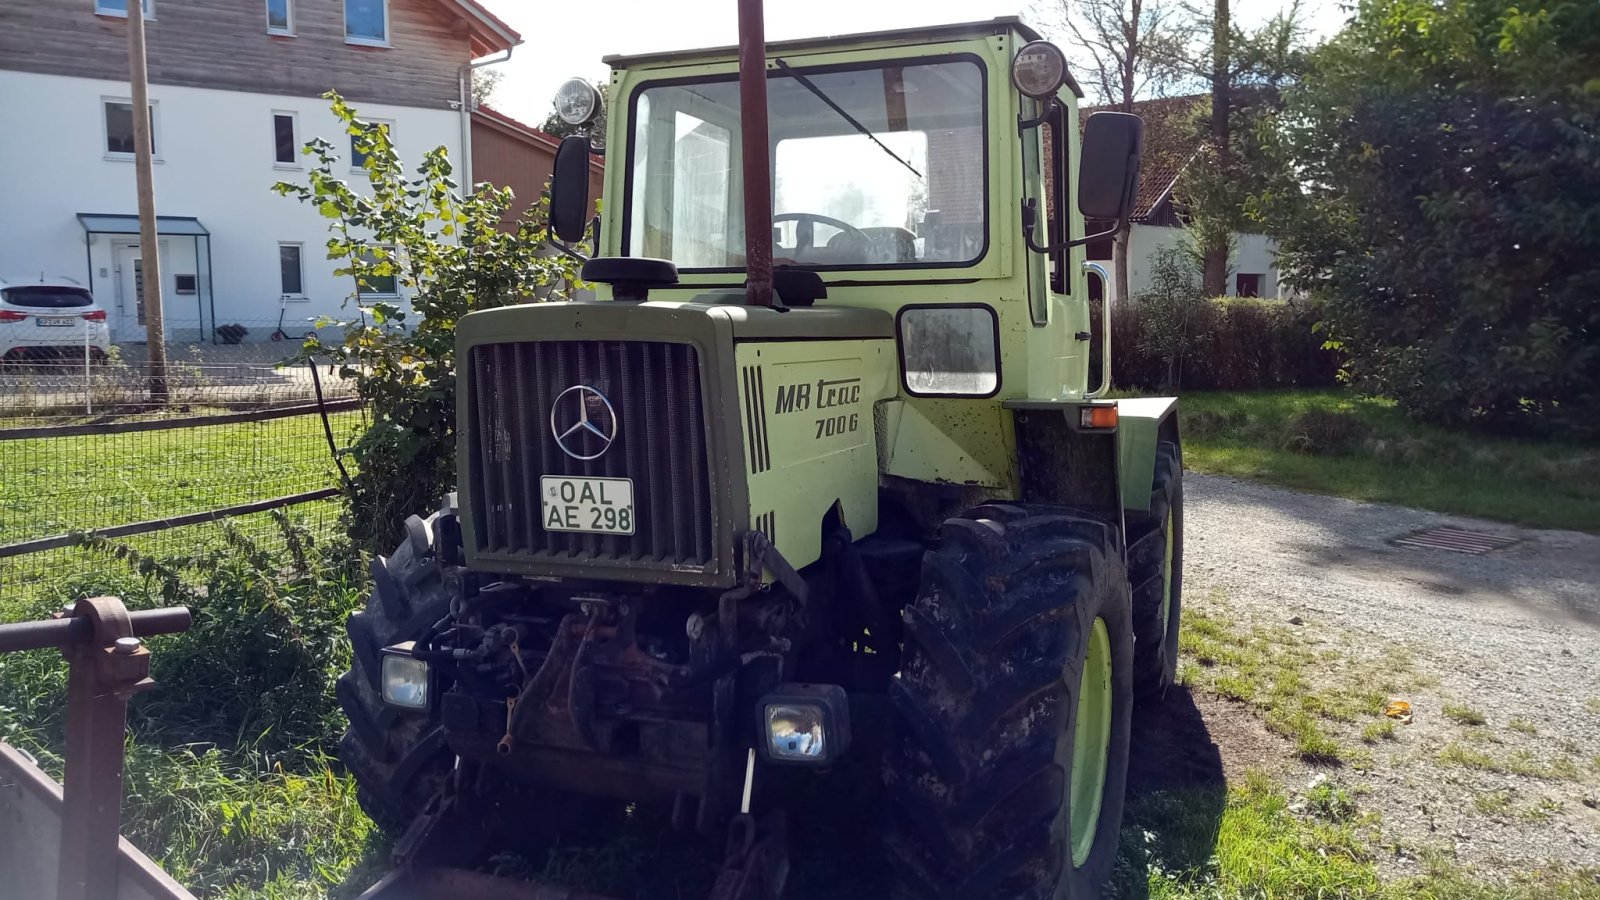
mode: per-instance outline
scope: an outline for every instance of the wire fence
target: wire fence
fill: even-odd
[[[107,553],[106,541],[119,542],[153,559],[187,556],[222,544],[223,528],[235,528],[269,551],[283,542],[282,530],[271,519],[271,511],[289,509],[293,518],[324,538],[338,529],[340,469],[343,453],[366,424],[351,384],[323,368],[315,374],[307,363],[282,363],[290,348],[278,347],[170,347],[169,398],[157,405],[148,400],[143,348],[135,346],[88,370],[54,361],[0,364],[0,603],[40,596],[120,567],[126,554]]]
[[[148,401],[148,352],[145,344],[113,345],[106,351],[72,348],[20,359],[0,359],[0,427],[11,427],[23,420],[29,424],[69,423],[107,416],[186,414],[196,407],[220,409],[262,409],[316,402],[319,393],[330,399],[355,396],[354,385],[325,365],[315,372],[309,364],[285,362],[298,347],[298,343],[230,345],[176,344],[166,347],[169,400],[164,411],[152,408]]]

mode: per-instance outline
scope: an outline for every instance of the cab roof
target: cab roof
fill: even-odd
[[[1017,16],[1005,16],[986,21],[972,22],[826,36],[768,43],[767,47],[769,55],[825,48],[845,44],[903,44],[976,38],[1009,33],[1015,33],[1027,42],[1042,39],[1038,32]],[[614,69],[668,65],[718,60],[723,61],[737,58],[738,46],[730,46],[628,55],[608,55],[601,59]],[[1068,85],[1078,97],[1083,97],[1082,91],[1069,74]]]

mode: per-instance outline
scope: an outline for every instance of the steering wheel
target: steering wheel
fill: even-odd
[[[872,246],[872,238],[858,228],[844,221],[821,214],[798,212],[776,214],[772,222],[797,221],[796,236],[796,244],[794,251],[797,255],[815,249],[815,224],[820,223],[833,227],[851,236],[851,240],[864,248]]]

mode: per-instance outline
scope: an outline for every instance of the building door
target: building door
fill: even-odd
[[[115,264],[117,295],[111,331],[113,341],[121,343],[146,340],[143,274],[141,251],[137,244],[120,244],[115,247]]]
[[[109,311],[113,319],[111,333],[113,341],[120,343],[147,341],[144,269],[140,246],[136,243],[123,243],[115,246],[117,295],[115,309]],[[172,297],[172,285],[169,277],[165,296]],[[166,258],[164,245],[161,251]]]

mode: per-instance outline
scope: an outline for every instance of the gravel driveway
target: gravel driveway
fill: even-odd
[[[1388,644],[1409,649],[1417,675],[1405,698],[1413,704],[1416,720],[1372,748],[1372,765],[1319,770],[1353,792],[1361,808],[1377,811],[1388,856],[1384,870],[1403,875],[1426,853],[1441,852],[1480,872],[1508,873],[1549,863],[1600,866],[1600,585],[1600,535],[1535,530],[1405,508],[1292,492],[1228,478],[1187,475],[1185,599],[1195,609],[1260,623],[1288,623],[1354,659],[1376,659]],[[1482,556],[1395,546],[1394,538],[1441,525],[1513,537],[1518,543]],[[1494,764],[1477,767],[1439,758],[1448,747],[1469,748]],[[1320,771],[1295,761],[1281,772],[1292,788],[1301,788]],[[1442,715],[1446,702],[1483,714],[1485,725],[1471,725]]]

